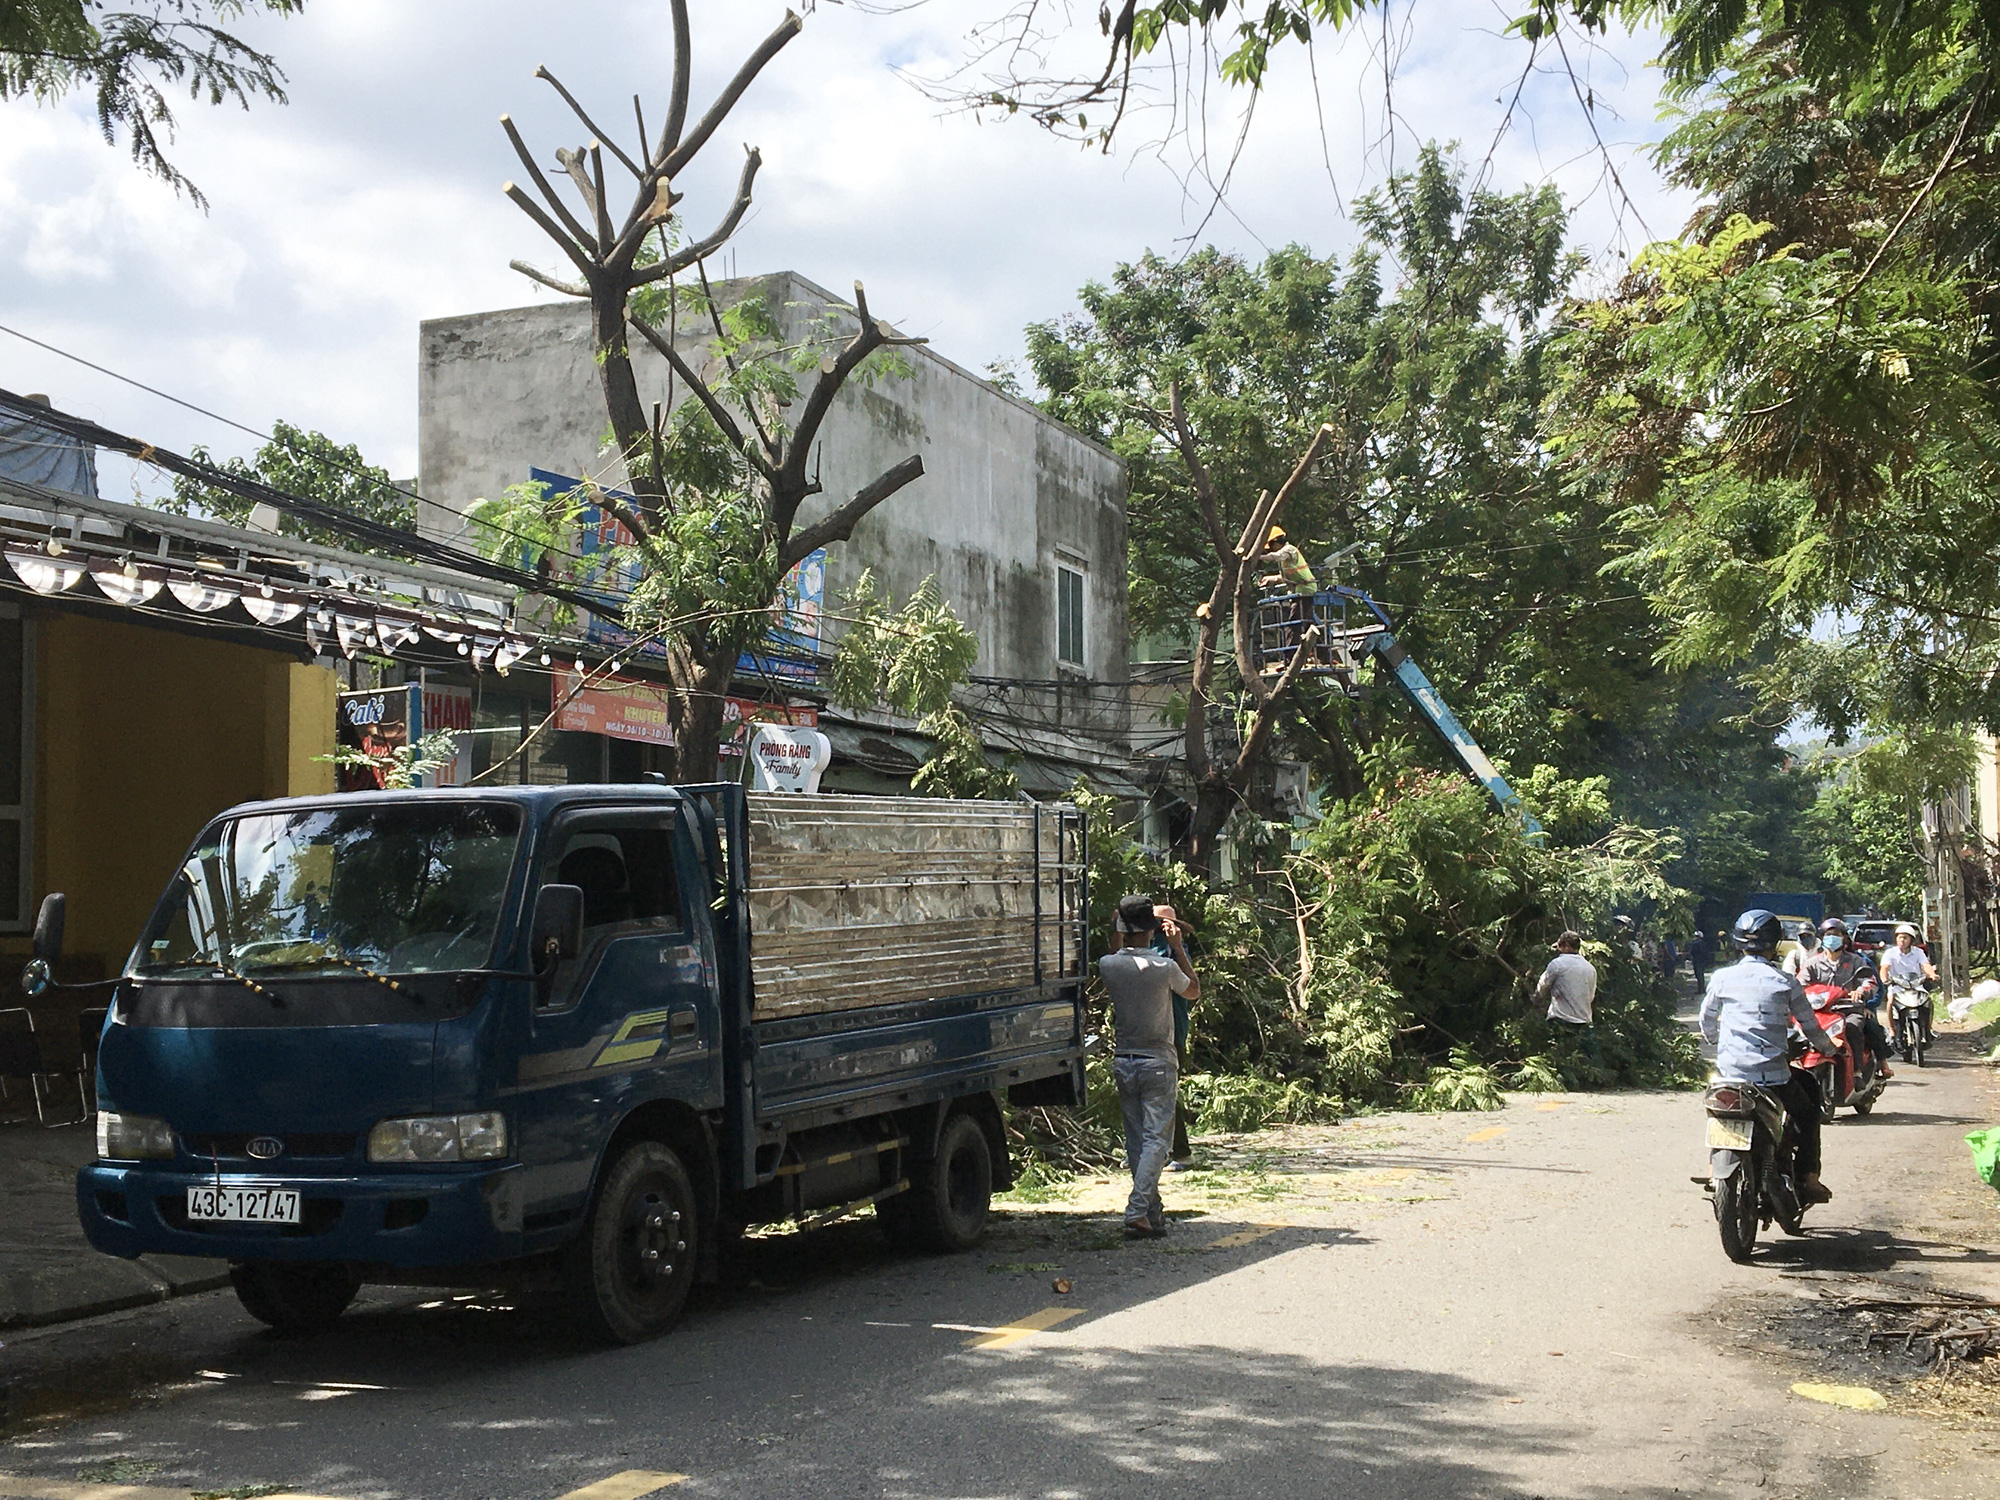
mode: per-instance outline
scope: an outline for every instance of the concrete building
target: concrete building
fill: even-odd
[[[1124,465],[1112,452],[925,347],[902,349],[904,369],[874,380],[850,379],[824,426],[817,461],[824,488],[800,518],[808,522],[911,453],[922,454],[926,474],[863,519],[850,542],[828,549],[824,599],[829,610],[867,567],[900,603],[929,576],[979,640],[978,692],[967,704],[989,730],[988,747],[1020,756],[1025,785],[1058,791],[1081,769],[1110,789],[1128,793],[1129,717],[1123,697],[1127,658]],[[420,532],[442,540],[465,541],[465,508],[543,470],[623,485],[623,465],[600,445],[606,423],[583,304],[566,301],[427,321],[421,328],[419,382]],[[835,740],[836,771],[827,784],[872,791],[906,780],[924,754],[922,742],[882,715],[845,727],[836,713],[823,723]],[[719,284],[721,301],[762,296],[788,343],[805,343],[816,321],[852,330],[853,317],[834,296],[792,272]],[[667,365],[651,348],[636,346],[635,365],[644,399],[670,399]],[[707,361],[706,327],[684,313],[676,337]],[[819,647],[829,651],[840,629],[829,621]],[[1007,695],[1033,708],[1010,713]]]

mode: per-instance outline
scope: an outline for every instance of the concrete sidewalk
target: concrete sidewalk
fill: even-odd
[[[80,1229],[75,1203],[75,1179],[78,1169],[95,1156],[93,1123],[43,1130],[30,1123],[0,1123],[0,1294],[0,1329],[53,1323],[82,1318],[229,1284],[223,1260],[155,1255],[128,1262],[92,1249]]]

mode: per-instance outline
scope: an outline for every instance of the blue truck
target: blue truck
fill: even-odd
[[[584,1329],[614,1343],[647,1339],[673,1325],[697,1276],[721,1274],[747,1225],[818,1221],[871,1206],[892,1240],[945,1252],[971,1248],[984,1232],[990,1194],[1011,1181],[1003,1105],[1081,1103],[1086,828],[1070,805],[752,793],[735,786],[601,785],[372,793],[248,803],[202,830],[116,981],[99,1048],[98,1158],[77,1176],[78,1212],[91,1243],[118,1257],[162,1252],[224,1259],[244,1307],[279,1329],[326,1325],[369,1283],[490,1285],[517,1277],[567,1299]],[[24,985],[45,989],[60,949],[63,897],[47,897]]]

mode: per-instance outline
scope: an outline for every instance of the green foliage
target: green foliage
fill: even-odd
[[[830,674],[830,697],[839,705],[855,710],[881,703],[910,718],[924,719],[950,710],[952,687],[963,681],[977,658],[978,641],[943,600],[934,576],[925,580],[899,610],[881,589],[870,570],[865,568],[853,587],[841,596],[849,627],[838,645]]]
[[[953,705],[925,717],[919,724],[919,731],[933,740],[934,750],[912,778],[911,791],[918,795],[954,798],[1012,799],[1019,794],[1019,779],[1013,772],[992,762],[977,732],[963,711]]]
[[[198,188],[165,158],[163,142],[173,140],[175,123],[167,91],[185,84],[190,98],[216,105],[232,100],[246,109],[254,95],[284,104],[283,75],[275,60],[217,25],[259,9],[283,16],[300,13],[304,0],[162,0],[144,11],[111,11],[102,0],[15,0],[0,9],[0,100],[28,97],[47,105],[82,87],[94,91],[98,126],[107,144],[116,144],[119,130],[127,132],[132,160],[204,208],[207,201]]]
[[[1338,1121],[1341,1112],[1339,1098],[1299,1080],[1278,1080],[1255,1073],[1220,1074],[1198,1073],[1181,1076],[1182,1100],[1191,1119],[1190,1132],[1204,1134],[1252,1132],[1274,1124],[1299,1124]]]
[[[1907,787],[1882,768],[1882,757],[1866,752],[1827,763],[1818,796],[1805,817],[1821,861],[1820,885],[1826,891],[1830,910],[1854,910],[1872,904],[1899,915],[1921,912],[1925,873],[1917,825],[1918,802]]]
[[[1522,1061],[1508,1080],[1508,1086],[1514,1091],[1535,1093],[1560,1092],[1565,1090],[1566,1084],[1553,1060],[1547,1056],[1535,1055]]]
[[[1447,1064],[1429,1067],[1422,1083],[1412,1087],[1409,1096],[1410,1107],[1420,1110],[1445,1112],[1462,1111],[1493,1111],[1504,1107],[1499,1079],[1495,1072],[1468,1049],[1453,1048]]]
[[[338,444],[323,434],[278,421],[273,424],[272,438],[248,461],[235,457],[218,461],[200,445],[191,450],[191,456],[233,475],[382,524],[413,531],[416,523],[416,498],[396,486],[385,469],[368,464],[357,446]],[[239,526],[245,523],[254,503],[230,491],[214,488],[184,476],[176,476],[172,494],[155,502],[159,508],[181,515],[198,515]],[[285,515],[278,524],[283,533],[326,546],[389,555],[387,550]]]
[[[421,777],[429,775],[451,763],[458,753],[457,735],[450,731],[440,731],[422,736],[415,744],[399,746],[378,753],[350,746],[338,746],[331,755],[315,758],[332,762],[338,769],[354,769],[380,773],[385,790],[404,790],[412,788]]]
[[[1673,836],[1616,821],[1601,783],[1571,782],[1538,770],[1522,780],[1551,819],[1552,838],[1534,844],[1476,785],[1410,764],[1406,748],[1391,745],[1367,759],[1367,795],[1329,806],[1258,900],[1208,890],[1182,866],[1153,857],[1115,832],[1111,802],[1080,788],[1074,795],[1091,816],[1091,929],[1101,942],[1120,895],[1137,891],[1174,905],[1189,933],[1190,955],[1203,984],[1184,1070],[1243,1082],[1203,1084],[1202,1106],[1223,1117],[1308,1118],[1338,1101],[1386,1103],[1404,1094],[1426,1108],[1487,1107],[1505,1070],[1520,1088],[1562,1087],[1559,1066],[1581,1084],[1679,1085],[1700,1078],[1698,1047],[1675,1023],[1673,996],[1660,976],[1621,943],[1591,942],[1586,950],[1601,975],[1595,1012],[1599,1062],[1583,1067],[1565,1056],[1532,994],[1561,930],[1610,935],[1615,915],[1646,902],[1668,922],[1684,920],[1686,896],[1663,873],[1679,849]]]

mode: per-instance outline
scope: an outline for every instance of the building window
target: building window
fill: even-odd
[[[1081,668],[1086,665],[1084,631],[1084,573],[1060,564],[1057,569],[1058,587],[1058,658],[1061,663]]]

